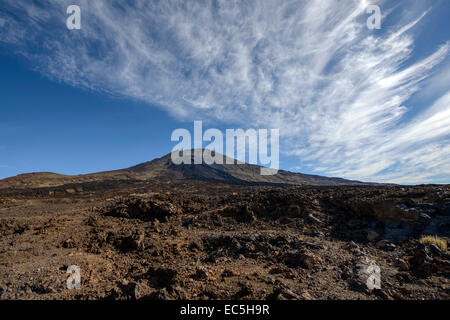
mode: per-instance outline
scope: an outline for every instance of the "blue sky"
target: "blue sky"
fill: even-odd
[[[27,172],[48,171],[69,174],[85,173],[127,167],[168,153],[176,143],[170,141],[171,132],[177,128],[191,129],[194,120],[202,120],[205,127],[226,128],[280,128],[280,167],[287,170],[370,181],[406,183],[450,183],[450,169],[450,2],[443,0],[377,1],[123,1],[120,5],[107,1],[24,1],[2,0],[0,6],[0,178]],[[369,3],[380,5],[383,15],[381,30],[368,30],[366,8]],[[66,29],[66,7],[75,3],[81,7],[82,30]]]

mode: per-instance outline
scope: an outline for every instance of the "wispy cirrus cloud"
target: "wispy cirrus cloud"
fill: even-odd
[[[450,85],[444,88],[436,75],[436,86],[440,86],[439,92],[433,92],[432,72],[445,64],[450,46],[445,40],[425,56],[413,59],[415,41],[414,30],[420,29],[430,8],[399,16],[395,25],[378,32],[366,29],[366,1],[136,1],[126,4],[107,1],[77,1],[82,10],[82,30],[68,31],[65,27],[65,10],[72,1],[19,2],[11,0],[4,0],[0,17],[4,22],[0,34],[0,42],[26,56],[45,75],[72,85],[129,97],[157,105],[179,118],[221,121],[237,126],[280,128],[282,152],[297,156],[302,167],[309,166],[325,174],[367,180],[413,183],[450,181],[449,149],[450,133]],[[419,108],[407,104],[409,99],[421,89],[428,78],[429,103]],[[383,12],[387,15],[399,8],[386,8]],[[384,10],[385,2],[377,2]]]

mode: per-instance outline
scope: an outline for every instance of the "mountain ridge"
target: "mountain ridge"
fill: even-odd
[[[164,156],[123,169],[76,175],[68,175],[49,172],[40,172],[26,173],[0,180],[0,189],[11,188],[19,188],[17,189],[44,187],[55,187],[67,184],[97,182],[108,180],[117,181],[129,180],[150,181],[154,180],[163,181],[197,180],[202,181],[236,184],[266,184],[328,186],[347,185],[372,185],[374,184],[334,177],[329,177],[291,172],[284,170],[280,170],[274,175],[260,175],[261,166],[247,163],[238,162],[233,158],[233,164],[226,164],[227,157],[221,154],[217,154],[218,158],[222,155],[224,164],[184,164],[176,165],[171,160],[171,153]]]

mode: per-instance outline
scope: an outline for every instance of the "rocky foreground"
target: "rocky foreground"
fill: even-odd
[[[448,251],[435,244],[423,244],[419,240],[422,235],[438,236],[444,244],[450,239],[450,186],[385,187],[381,186],[351,187],[287,187],[235,186],[197,182],[186,182],[178,184],[162,183],[115,189],[85,191],[81,188],[57,193],[10,192],[0,197],[0,299],[450,299],[450,263]],[[68,290],[66,286],[68,265],[78,265],[81,271],[81,289]],[[367,287],[368,266],[380,267],[381,289]]]

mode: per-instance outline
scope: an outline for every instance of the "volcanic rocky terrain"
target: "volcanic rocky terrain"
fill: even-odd
[[[303,175],[282,171],[272,177],[258,177],[259,167],[246,164],[234,165],[173,165],[168,156],[127,169],[81,176],[66,176],[49,173],[28,174],[0,181],[0,299],[402,299],[450,299],[450,259],[445,247],[450,235],[450,185],[396,186],[368,184],[340,179]],[[81,289],[67,289],[67,268],[71,265],[79,266],[81,274]],[[381,288],[367,288],[369,266],[379,266]],[[430,235],[441,241],[427,244],[419,240],[425,235]]]

